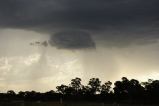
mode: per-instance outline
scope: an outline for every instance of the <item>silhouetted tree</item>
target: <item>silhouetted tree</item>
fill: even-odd
[[[53,90],[51,90],[45,93],[46,94],[48,95],[52,95],[56,92]]]
[[[6,94],[11,95],[16,95],[16,93],[12,90],[10,90],[6,92],[8,93]]]
[[[128,92],[131,97],[131,98],[136,99],[142,98],[143,96],[144,91],[144,87],[140,85],[142,84],[138,83],[140,82],[134,79],[131,79],[130,81],[130,85],[128,91]]]
[[[55,87],[57,88],[57,92],[53,91],[53,90],[43,93],[38,92],[34,91],[24,91],[26,92],[21,91],[17,94],[12,90],[7,91],[7,93],[0,93],[0,102],[3,101],[8,101],[8,102],[16,100],[33,101],[63,101],[60,103],[67,101],[65,102],[74,101],[88,101],[110,103],[116,102],[131,103],[144,103],[155,104],[153,103],[159,104],[159,80],[154,80],[150,79],[146,82],[144,82],[140,83],[138,80],[134,79],[129,79],[125,77],[122,78],[121,81],[117,81],[114,83],[114,87],[113,89],[114,91],[111,90],[112,82],[108,81],[101,85],[101,81],[97,78],[91,78],[88,83],[89,84],[85,86],[81,84],[81,79],[77,77],[76,78],[71,80],[71,82],[68,86],[63,84],[59,86]]]
[[[125,76],[124,78],[123,76],[122,81],[116,81],[114,85],[115,85],[114,90],[114,92],[118,99],[122,100],[126,100],[126,99],[132,102],[132,101],[136,101],[137,99],[139,99],[137,100],[142,99],[144,92],[144,87],[140,85],[142,84],[138,83],[140,82],[134,79],[128,80]]]
[[[23,98],[25,98],[26,94],[25,92],[21,91],[19,92],[18,93],[18,97]]]
[[[90,95],[91,94],[91,90],[89,86],[82,86],[82,94],[85,95]]]
[[[110,89],[111,89],[112,82],[108,81],[109,82],[105,82],[105,83],[101,85],[101,93],[102,95],[106,95],[106,94],[110,93]]]
[[[56,88],[58,93],[65,94],[66,94],[66,90],[68,89],[68,86],[62,84],[61,86],[57,86]]]
[[[96,94],[100,92],[101,82],[99,79],[100,78],[91,78],[89,81],[88,85],[90,86],[90,93],[95,95]]]
[[[155,102],[159,102],[158,100],[159,98],[159,80],[155,80],[149,79],[148,82],[144,82],[143,84],[145,88],[145,91],[147,95],[146,96],[147,100],[149,100]]]
[[[81,92],[82,94],[82,87],[83,85],[81,83],[81,79],[80,78],[76,78],[71,80],[70,88],[72,88],[74,96],[75,95],[77,95],[78,93],[78,96]]]

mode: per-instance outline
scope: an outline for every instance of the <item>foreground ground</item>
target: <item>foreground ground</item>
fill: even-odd
[[[136,104],[130,105],[132,104],[111,104],[97,103],[63,103],[63,104],[51,102],[40,102],[42,103],[35,102],[37,103],[33,102],[26,102],[28,103],[20,102],[16,102],[12,103],[0,103],[0,106],[159,106],[157,105],[150,105]]]

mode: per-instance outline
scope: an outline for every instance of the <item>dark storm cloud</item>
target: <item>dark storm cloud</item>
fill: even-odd
[[[89,33],[81,31],[62,31],[64,32],[60,32],[55,34],[51,36],[49,42],[51,46],[54,46],[60,49],[82,49],[87,48],[85,49],[91,48],[95,48],[95,44]]]
[[[5,28],[19,28],[30,29],[40,31],[45,31],[51,33],[55,31],[65,30],[69,29],[74,30],[87,30],[93,34],[94,38],[101,40],[104,40],[106,45],[114,46],[119,45],[126,45],[134,43],[138,44],[142,44],[156,42],[156,39],[159,39],[159,9],[158,4],[159,6],[159,1],[157,0],[99,0],[42,0],[0,0],[0,27]],[[61,40],[60,36],[58,39]],[[63,41],[60,42],[63,43]]]
[[[67,27],[74,28],[72,27],[90,29],[95,28],[99,28],[111,25],[126,24],[132,23],[135,21],[143,22],[144,21],[148,21],[144,23],[146,23],[150,21],[155,21],[159,18],[158,14],[159,10],[158,6],[159,2],[158,0],[150,0],[152,1],[146,0],[112,0],[114,1],[106,0],[83,0],[85,1],[77,0],[46,0],[48,1],[40,0],[1,0],[0,3],[0,9],[1,25],[5,25],[17,27]]]

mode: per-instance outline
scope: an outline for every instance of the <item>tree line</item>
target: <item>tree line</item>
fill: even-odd
[[[81,83],[81,78],[76,78],[71,80],[70,84],[66,85],[62,84],[62,85],[56,87],[56,91],[53,90],[43,93],[38,92],[34,91],[21,91],[17,93],[16,93],[12,90],[7,91],[7,93],[0,93],[0,102],[13,101],[44,101],[42,102],[48,101],[67,102],[93,102],[112,103],[134,103],[140,104],[138,103],[153,104],[151,103],[159,104],[159,80],[154,80],[150,79],[146,82],[139,82],[138,80],[134,79],[129,79],[125,77],[123,77],[120,81],[116,81],[113,86],[113,82],[108,81],[102,84],[99,78],[91,78],[86,86]]]

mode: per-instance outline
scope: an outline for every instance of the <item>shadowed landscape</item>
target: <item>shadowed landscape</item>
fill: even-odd
[[[134,106],[143,105],[159,105],[159,100],[158,102],[159,96],[159,80],[154,80],[150,79],[146,82],[139,82],[138,80],[134,79],[129,79],[125,77],[122,77],[121,81],[116,81],[112,87],[112,82],[108,81],[102,84],[99,78],[91,78],[88,83],[87,85],[83,85],[80,78],[76,77],[75,79],[72,79],[70,84],[68,85],[61,85],[56,87],[56,91],[53,90],[43,93],[38,92],[34,91],[21,91],[17,93],[16,93],[12,90],[7,91],[7,93],[0,93],[0,105],[5,106],[12,106],[10,105],[19,106],[70,106],[76,106],[80,105],[85,106],[99,106],[97,105],[104,106],[117,106],[122,105],[120,106],[131,105],[136,105]]]

